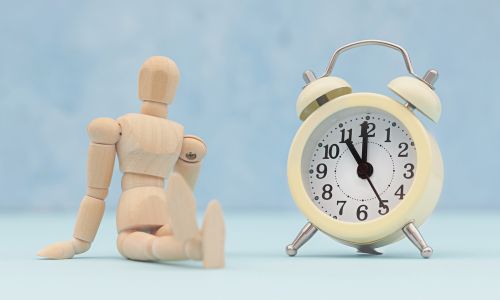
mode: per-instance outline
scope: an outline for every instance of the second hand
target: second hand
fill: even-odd
[[[366,178],[371,187],[374,192],[376,196],[379,201],[379,207],[381,208],[385,206],[380,196],[374,186],[369,177],[367,178]]]

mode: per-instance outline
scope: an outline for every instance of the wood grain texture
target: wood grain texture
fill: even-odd
[[[156,259],[152,252],[152,246],[153,242],[156,237],[148,233],[143,232],[139,231],[124,231],[119,234],[117,241],[117,248],[122,256],[133,260],[146,261],[150,261]]]
[[[185,244],[177,239],[173,236],[161,236],[163,237],[158,237],[153,241],[152,250],[154,257],[158,260],[170,261],[175,260],[184,260],[188,259],[185,250]]]
[[[189,135],[184,137],[180,154],[179,159],[176,163],[174,171],[180,174],[191,188],[193,191],[196,184],[199,174],[201,166],[201,162],[206,155],[207,151],[207,147],[201,138],[191,135]]]
[[[57,242],[49,245],[45,247],[39,251],[37,253],[38,256],[50,259],[67,259],[72,258],[75,254],[75,250],[74,250],[72,241],[64,241],[60,242]]]
[[[162,226],[162,225],[170,223],[166,197],[164,189],[159,187],[134,187],[123,192],[120,198],[117,211],[116,219],[118,232],[134,229],[156,229]]]
[[[194,136],[184,136],[184,126],[166,119],[169,105],[173,101],[179,79],[179,72],[175,63],[167,57],[154,56],[145,61],[141,68],[139,76],[139,98],[143,101],[140,114],[131,113],[114,120],[110,118],[99,118],[92,121],[87,128],[90,141],[87,166],[87,188],[86,195],[81,202],[74,230],[73,240],[52,244],[40,251],[39,255],[56,259],[69,258],[88,250],[95,237],[104,212],[104,200],[107,196],[113,172],[115,156],[118,156],[120,171],[124,174],[121,181],[122,191],[116,215],[118,235],[117,244],[118,249],[123,256],[130,259],[147,261],[156,260],[183,260],[187,259],[204,260],[205,267],[212,268],[224,267],[224,223],[221,209],[217,202],[210,204],[206,213],[203,230],[199,231],[196,220],[196,203],[193,193],[201,167],[201,162],[207,151],[206,145],[201,138]],[[165,190],[165,179],[169,184]]]
[[[167,205],[168,206],[170,223],[175,238],[180,241],[184,242],[196,236],[198,232],[198,229],[196,221],[196,202],[192,190],[183,178],[182,176],[174,172],[168,180],[168,184],[166,193]]]
[[[116,152],[114,145],[109,145],[90,143],[88,151],[87,174],[87,186],[95,188],[108,188],[111,180],[113,171]]]
[[[75,254],[80,254],[85,252],[90,249],[91,243],[77,238],[73,238],[72,243]]]
[[[168,113],[168,109],[167,104],[159,102],[147,101],[146,99],[141,106],[141,113],[147,115],[149,115],[162,118],[166,118]]]
[[[99,188],[87,187],[86,194],[88,196],[99,199],[103,200],[107,197],[109,189],[107,188]]]
[[[94,143],[99,144],[114,145],[120,138],[121,129],[118,122],[116,120],[109,118],[96,118],[89,123],[87,130],[90,140]]]
[[[123,191],[137,187],[146,187],[148,186],[153,187],[157,187],[164,188],[164,178],[142,174],[126,173],[122,175],[121,186]]]
[[[179,157],[179,158],[187,162],[194,163],[201,162],[207,153],[207,148],[205,143],[200,137],[192,135],[187,135],[183,138],[181,151]]]
[[[154,235],[159,237],[162,236],[169,236],[173,235],[173,232],[171,228],[170,224],[165,224],[159,228],[155,233],[154,231]]]
[[[77,221],[74,230],[73,237],[90,243],[94,240],[96,234],[102,218],[104,211],[105,205],[103,200],[98,199],[87,196],[85,196],[81,202],[80,208],[78,212]]]
[[[174,172],[179,175],[182,176],[192,191],[193,190],[194,190],[196,183],[198,179],[201,166],[201,162],[193,163],[186,162],[180,159],[175,164]]]
[[[156,236],[149,233],[138,231],[124,231],[119,234],[117,242],[117,247],[120,253],[125,257],[129,259],[143,261],[152,261],[156,260],[169,261],[184,260],[188,259],[185,249],[185,243],[181,242],[172,236]]]
[[[203,258],[203,251],[201,237],[201,231],[200,234],[196,237],[186,242],[185,247],[185,252],[187,257],[192,260],[202,260]]]
[[[127,114],[118,119],[122,132],[121,140],[117,143],[117,149],[121,171],[140,174],[145,174],[164,178],[168,176],[173,169],[181,150],[183,138],[183,128],[180,124],[161,118],[140,114]]]
[[[205,214],[202,231],[203,264],[205,268],[223,268],[225,264],[225,257],[224,253],[225,243],[225,227],[222,209],[218,201],[212,199],[208,205]]]
[[[174,99],[180,75],[178,68],[174,61],[169,58],[161,56],[153,56],[146,60],[141,67],[139,75],[139,90],[138,88],[139,99],[144,100],[160,102],[170,104]]]

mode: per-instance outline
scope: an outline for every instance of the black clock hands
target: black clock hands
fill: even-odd
[[[362,159],[359,155],[353,144],[351,140],[346,140],[346,142],[345,142],[349,150],[354,158],[358,164],[359,165],[361,165],[363,163]],[[359,174],[358,175],[359,177]]]
[[[378,193],[369,177],[367,178],[366,178],[371,187],[375,194],[379,202],[379,207],[381,208],[385,206],[386,206]]]
[[[370,163],[366,162],[364,162],[355,148],[351,140],[348,140],[345,142],[350,152],[356,161],[358,165],[357,170],[357,174],[359,178],[365,179],[369,178],[373,173],[373,167]]]
[[[363,161],[363,160],[359,155],[351,140],[348,140],[345,142],[350,152],[356,161],[358,165],[357,170],[357,175],[362,179],[367,179],[367,180],[375,194],[379,202],[379,207],[384,207],[385,205],[370,179],[370,177],[373,173],[373,168],[371,164],[367,162]]]
[[[368,141],[368,122],[364,121],[361,125],[362,146],[362,155],[361,155],[363,163],[367,163],[367,159]]]

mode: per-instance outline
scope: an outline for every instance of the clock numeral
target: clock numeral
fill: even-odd
[[[322,196],[323,200],[330,200],[332,197],[332,185],[330,184],[325,184],[322,189],[323,191]]]
[[[367,209],[369,208],[365,205],[360,205],[357,210],[356,215],[358,220],[363,221],[367,219],[368,218],[368,214]]]
[[[345,207],[346,201],[339,201],[341,200],[337,201],[337,205],[341,204],[339,211],[339,215],[343,215],[344,205]]]
[[[333,144],[331,145],[325,145],[323,146],[324,150],[324,155],[323,159],[334,159],[338,157],[339,153],[339,147],[337,144]]]
[[[368,137],[375,137],[375,133],[371,134],[375,129],[376,127],[374,123],[369,123],[365,121],[361,125],[360,123],[361,129],[361,133],[359,137],[363,137],[363,136],[365,132]],[[363,128],[364,127],[366,128]]]
[[[322,163],[316,167],[317,175],[316,173],[316,178],[321,179],[325,178],[327,174],[327,168],[326,164]]]
[[[346,136],[346,129],[341,129],[341,139],[340,143],[344,143],[348,140],[352,140],[352,129],[348,129],[347,132],[347,139]]]
[[[404,165],[404,167],[406,171],[403,175],[404,178],[409,179],[413,178],[414,176],[414,165],[410,163],[408,163]]]
[[[404,188],[402,184],[397,190],[394,195],[399,196],[399,200],[403,200],[403,199],[405,195],[404,191],[403,190]]]
[[[386,140],[383,142],[391,142],[390,137],[390,130],[391,128],[390,127],[385,130],[386,132]]]
[[[380,215],[386,215],[389,211],[389,206],[385,204],[388,203],[388,200],[381,200],[381,201],[383,204],[383,206],[379,208],[378,212],[379,212]]]
[[[400,143],[398,147],[400,148],[398,149],[402,149],[398,155],[398,157],[408,157],[408,153],[407,151],[409,146],[408,145],[406,142],[401,142],[403,143]]]

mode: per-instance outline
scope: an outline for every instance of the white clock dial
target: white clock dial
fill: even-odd
[[[397,118],[381,110],[370,108],[354,108],[341,111],[331,116],[316,129],[309,140],[303,159],[304,180],[311,200],[319,209],[332,218],[347,222],[362,222],[375,219],[386,215],[396,208],[404,199],[411,186],[416,173],[416,149],[410,133]],[[362,145],[366,143],[366,150]]]

